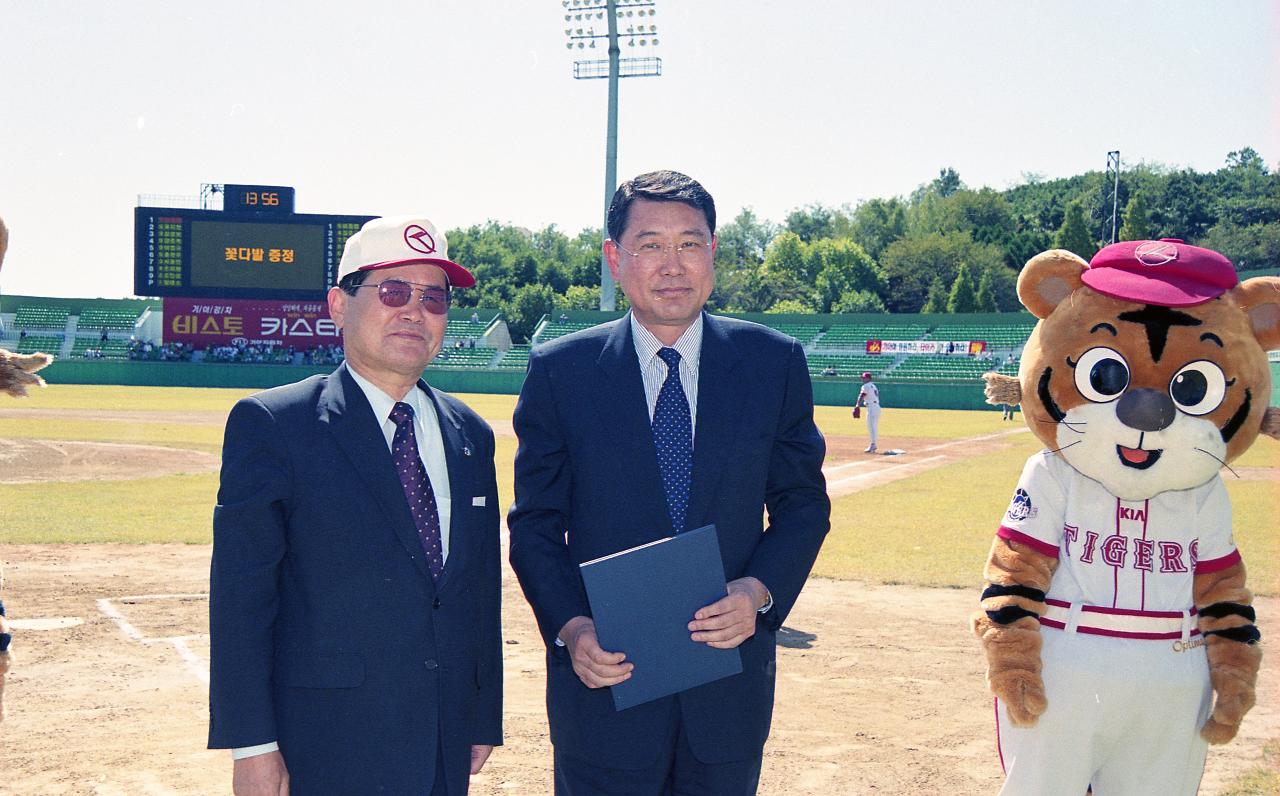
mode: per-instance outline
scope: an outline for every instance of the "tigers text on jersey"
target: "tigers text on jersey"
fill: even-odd
[[[1045,450],[1028,459],[998,534],[1003,539],[1023,543],[1059,561],[1048,596],[1059,601],[1138,611],[1183,611],[1193,605],[1193,575],[1225,569],[1241,559],[1232,539],[1230,503],[1221,478],[1215,475],[1211,480],[1193,489],[1163,492],[1147,500],[1127,501],[1115,497],[1098,482],[1082,475],[1056,454]]]

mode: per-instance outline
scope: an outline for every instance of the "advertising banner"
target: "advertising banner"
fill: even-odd
[[[985,353],[987,346],[986,341],[911,340],[907,341],[887,340],[867,340],[865,347],[866,354],[918,354],[976,356]]]
[[[341,343],[339,331],[330,317],[326,302],[241,299],[216,300],[166,297],[164,301],[164,343],[180,342],[198,347],[253,344],[266,343],[303,349],[319,345]]]

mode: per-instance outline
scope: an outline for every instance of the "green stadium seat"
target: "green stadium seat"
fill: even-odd
[[[17,353],[22,354],[41,352],[57,355],[61,350],[63,344],[64,336],[60,335],[34,334],[29,334],[17,342]]]
[[[65,329],[69,315],[67,307],[53,307],[24,305],[18,307],[15,314],[14,326],[19,329]]]
[[[956,381],[979,380],[981,375],[997,368],[1000,363],[997,359],[948,356],[920,355],[908,355],[895,367],[887,373],[887,378],[893,380],[922,381]]]
[[[108,330],[125,331],[132,331],[138,319],[138,313],[131,309],[90,308],[83,311],[79,317],[77,328],[82,331]]]
[[[78,336],[74,339],[71,354],[72,358],[93,358],[119,360],[127,359],[130,345],[127,340],[110,339],[103,341],[98,337]]]
[[[496,363],[496,367],[502,369],[518,369],[522,370],[527,368],[528,361],[531,349],[530,345],[514,345],[508,349]]]
[[[794,338],[804,346],[808,345],[823,331],[823,326],[818,324],[779,323],[775,324],[767,323],[769,327]]]
[[[930,339],[935,340],[964,341],[986,341],[989,348],[1017,348],[1024,345],[1034,326],[1029,324],[1009,325],[949,324],[940,324],[930,332]]]
[[[468,347],[456,348],[445,346],[432,362],[430,367],[469,368],[487,368],[492,364],[498,353],[497,348],[480,346],[473,348]]]
[[[536,335],[538,343],[543,343],[574,332],[594,326],[595,322],[573,321],[548,321]]]
[[[868,340],[918,340],[928,331],[925,325],[916,323],[887,322],[883,323],[835,324],[816,341],[815,347],[819,349],[843,349],[856,350],[865,349],[865,345]]]
[[[823,371],[834,367],[837,377],[854,377],[868,371],[877,376],[883,373],[891,367],[894,361],[894,357],[864,354],[844,354],[820,352],[807,354],[808,368],[810,375],[822,375]]]

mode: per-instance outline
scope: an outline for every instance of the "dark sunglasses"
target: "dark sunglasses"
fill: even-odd
[[[379,283],[361,284],[356,287],[376,287],[379,300],[387,307],[398,308],[406,306],[410,301],[416,288],[421,293],[420,300],[425,310],[429,313],[438,315],[447,313],[451,300],[450,288],[431,285],[421,285],[397,279],[386,279]]]

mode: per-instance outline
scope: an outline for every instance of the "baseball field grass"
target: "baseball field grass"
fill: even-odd
[[[1032,434],[1002,436],[998,446],[907,478],[869,487],[833,500],[832,529],[814,571],[824,577],[931,586],[974,588],[994,532],[1025,459],[1040,446]],[[131,480],[93,480],[50,483],[0,483],[0,541],[11,543],[165,542],[208,543],[218,481],[216,471],[162,475]],[[219,452],[226,412],[250,390],[54,385],[0,411],[0,439],[102,442],[163,446],[207,454]],[[1233,504],[1237,542],[1250,566],[1252,587],[1261,594],[1280,595],[1280,535],[1273,531],[1280,510],[1276,474],[1280,469],[1280,443],[1263,438],[1234,465],[1243,478],[1226,477]],[[909,449],[913,440],[958,440],[980,438],[1019,427],[999,420],[999,412],[886,409],[881,422],[882,434]],[[509,431],[514,395],[465,395],[460,397],[498,429],[496,461],[502,505],[510,506],[516,441]],[[830,440],[859,431],[842,407],[817,407],[816,420]]]

